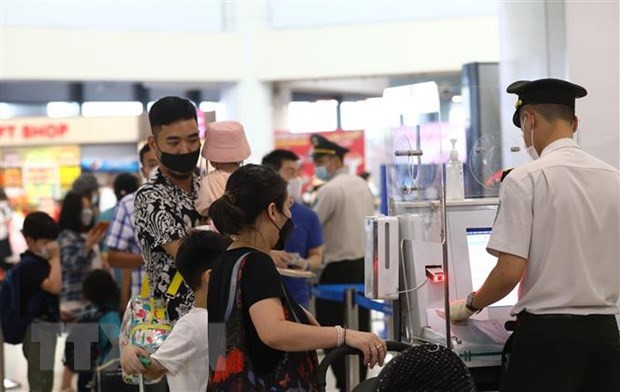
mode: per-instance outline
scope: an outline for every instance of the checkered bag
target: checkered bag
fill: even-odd
[[[417,346],[412,347],[402,352],[387,364],[378,376],[377,391],[391,392],[406,391],[432,391],[455,392],[475,392],[475,385],[465,363],[451,350],[443,346],[431,344]]]

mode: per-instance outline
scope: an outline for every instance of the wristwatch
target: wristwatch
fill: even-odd
[[[467,309],[473,312],[478,312],[482,310],[483,309],[478,309],[476,308],[472,305],[476,292],[471,292],[467,297],[465,301],[465,305]]]

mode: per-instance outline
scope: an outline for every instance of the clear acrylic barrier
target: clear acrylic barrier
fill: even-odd
[[[412,208],[419,202],[440,201],[442,186],[445,180],[445,165],[449,161],[452,148],[451,140],[456,140],[455,149],[463,165],[464,191],[465,199],[493,198],[498,196],[500,183],[503,171],[529,161],[520,129],[512,126],[503,131],[500,119],[500,96],[503,92],[498,85],[468,85],[464,75],[462,86],[439,86],[434,82],[429,82],[389,88],[384,91],[383,99],[387,116],[385,139],[385,151],[388,209],[390,215],[396,215]]]
[[[443,317],[432,322],[446,324],[444,328],[432,327],[426,309],[447,308],[448,299],[456,299],[456,285],[470,279],[466,274],[451,277],[449,273],[458,272],[463,269],[448,271],[448,264],[460,263],[462,259],[448,261],[448,248],[450,234],[446,228],[446,212],[451,208],[473,210],[477,204],[489,202],[497,197],[503,171],[528,160],[520,131],[516,126],[502,132],[500,117],[500,87],[495,84],[471,86],[463,77],[463,86],[453,87],[439,86],[435,81],[385,89],[383,99],[388,119],[385,128],[386,191],[389,215],[400,215],[401,290],[408,292],[401,295],[402,339],[408,341],[423,339],[439,342],[444,341],[458,352],[466,352],[470,355],[496,355],[501,345],[493,341],[488,344],[486,334],[479,331],[452,329]],[[455,148],[463,165],[464,199],[483,199],[487,200],[444,201],[445,170],[452,148],[451,139],[456,139]],[[442,265],[448,280],[443,284],[424,284],[425,268],[428,264]],[[451,336],[459,344],[447,343],[446,336]],[[469,340],[470,335],[477,337]]]

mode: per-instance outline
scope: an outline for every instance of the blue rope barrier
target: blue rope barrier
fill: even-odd
[[[340,302],[344,302],[344,294],[346,290],[353,289],[358,292],[364,292],[364,285],[360,284],[334,284],[332,285],[320,285],[312,287],[312,294],[318,298]],[[358,293],[354,298],[356,304],[364,308],[384,313],[392,316],[393,312],[392,306],[389,304],[371,300]]]

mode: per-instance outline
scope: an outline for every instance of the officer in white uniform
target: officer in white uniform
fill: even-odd
[[[620,288],[620,174],[615,168],[583,151],[571,138],[579,123],[574,114],[575,98],[584,97],[587,93],[583,87],[558,79],[542,79],[534,81],[518,81],[508,87],[507,92],[519,95],[512,122],[522,130],[526,146],[534,161],[515,169],[504,179],[500,191],[500,205],[487,250],[498,257],[498,263],[481,288],[463,300],[454,301],[450,306],[452,321],[461,321],[487,306],[501,299],[520,283],[519,300],[510,313],[518,317],[507,369],[500,391],[620,391],[620,339],[616,318]]]
[[[312,151],[316,176],[326,182],[318,191],[315,209],[323,228],[325,248],[324,259],[326,266],[320,277],[320,284],[364,284],[364,217],[375,215],[374,206],[374,198],[366,182],[359,176],[349,174],[343,164],[343,157],[349,150],[319,135],[311,135]],[[316,299],[317,320],[323,326],[343,325],[345,308],[343,303],[328,300]],[[346,376],[344,366],[344,360],[334,361],[332,366],[337,382],[337,387],[341,390],[345,389]],[[360,331],[370,331],[370,315],[368,310],[359,308],[358,318]],[[367,369],[360,364],[360,380],[365,379]]]

